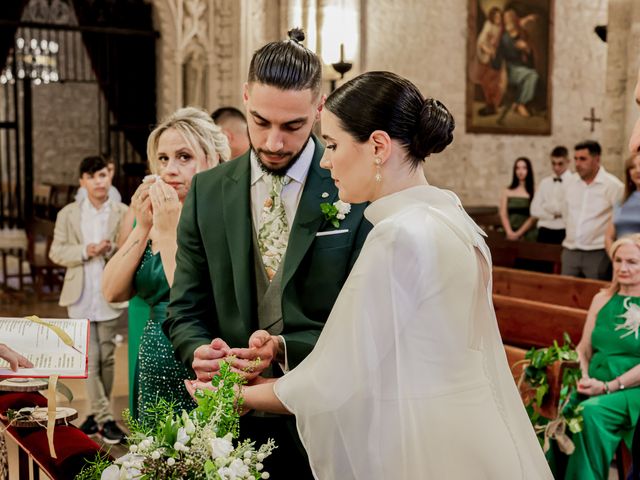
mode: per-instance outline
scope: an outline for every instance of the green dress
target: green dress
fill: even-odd
[[[530,199],[522,197],[507,197],[507,210],[511,229],[515,232],[525,223],[530,216]],[[530,228],[521,239],[528,241],[535,242],[537,238],[537,228]]]
[[[137,406],[138,400],[138,357],[141,337],[145,326],[149,318],[150,312],[148,304],[142,299],[136,295],[129,300],[128,313],[128,350],[129,372],[129,408],[134,418],[138,418]]]
[[[150,306],[150,315],[141,337],[138,359],[138,410],[139,418],[144,421],[149,407],[155,405],[160,398],[175,403],[177,413],[183,409],[188,411],[195,407],[195,403],[191,398],[184,385],[184,380],[193,377],[193,373],[175,359],[173,346],[162,331],[162,323],[165,321],[170,289],[165,276],[160,254],[153,255],[149,241],[135,275],[134,284],[138,296]]]
[[[640,410],[640,388],[636,387],[590,397],[576,397],[576,401],[582,400],[584,424],[582,432],[572,436],[576,448],[573,454],[568,456],[565,476],[566,480],[607,480],[610,463],[617,447],[622,439],[630,447],[633,434]],[[589,376],[602,381],[611,381],[640,363],[640,336],[625,328],[616,330],[626,320],[620,316],[628,311],[633,312],[635,307],[640,305],[640,297],[631,297],[615,294],[599,311],[591,338],[593,353],[589,366]],[[562,478],[559,469],[560,459],[556,458],[552,463],[555,478]],[[640,322],[640,308],[637,312],[637,322]],[[556,451],[551,457],[558,456]]]

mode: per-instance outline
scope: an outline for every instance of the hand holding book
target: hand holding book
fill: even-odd
[[[56,375],[62,378],[87,378],[87,357],[89,333],[89,321],[85,319],[40,319],[36,317],[20,318],[0,317],[0,337],[18,353],[31,365],[22,364],[16,373],[10,360],[0,355],[0,377],[23,377],[42,378]]]

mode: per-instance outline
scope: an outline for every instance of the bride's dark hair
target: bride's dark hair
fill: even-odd
[[[442,152],[452,142],[455,123],[452,115],[442,103],[432,98],[425,99],[413,83],[391,72],[378,71],[364,73],[344,84],[333,92],[327,99],[325,106],[329,111],[338,117],[342,128],[360,142],[366,142],[374,130],[382,130],[388,133],[391,138],[400,142],[407,149],[407,158],[413,168],[418,167],[429,154]]]

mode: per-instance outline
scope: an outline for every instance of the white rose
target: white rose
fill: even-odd
[[[339,212],[336,216],[337,219],[339,220],[343,220],[347,217],[344,214],[340,213]]]
[[[236,459],[228,466],[228,470],[234,477],[244,478],[250,474],[248,466],[244,464],[244,462],[240,459]]]
[[[351,209],[351,205],[348,203],[343,202],[339,200],[334,203],[334,205],[338,211],[339,214],[345,215],[349,214]]]
[[[177,442],[181,443],[182,444],[187,444],[190,439],[190,438],[186,431],[185,427],[181,427],[178,429],[177,436]]]
[[[230,440],[225,437],[223,438],[215,438],[210,441],[211,455],[213,460],[219,457],[227,457],[234,449],[234,448]]]
[[[120,478],[120,467],[114,464],[112,465],[111,465],[102,472],[101,476],[101,480],[119,480]]]

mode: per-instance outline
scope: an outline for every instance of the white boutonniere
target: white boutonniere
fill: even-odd
[[[325,202],[320,204],[321,211],[324,215],[326,220],[331,222],[331,223],[335,228],[339,228],[340,222],[346,218],[346,215],[350,213],[351,209],[351,205],[342,201],[338,200],[332,204]]]
[[[625,319],[625,322],[616,326],[615,331],[623,329],[628,331],[619,338],[623,338],[634,333],[636,339],[638,339],[640,326],[640,308],[637,304],[629,303],[630,298],[625,298],[623,305],[627,310],[625,313],[618,316]]]

